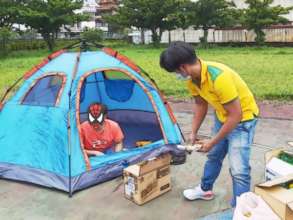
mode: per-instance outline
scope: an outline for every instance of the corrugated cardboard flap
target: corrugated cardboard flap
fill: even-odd
[[[292,212],[293,210],[293,201],[289,203],[288,202],[288,206],[291,210]]]
[[[267,188],[279,185],[283,183],[289,182],[289,181],[293,180],[293,174],[289,175],[287,175],[287,176],[274,179],[274,180],[259,184],[258,185],[259,187],[263,187]]]
[[[129,173],[133,175],[138,177],[140,172],[140,168],[139,165],[132,165],[124,169],[124,173]]]
[[[152,171],[159,168],[160,167],[167,166],[165,165],[170,165],[171,157],[171,155],[169,154],[163,154],[158,157],[149,159],[149,160],[139,163],[139,167],[140,167],[139,171],[139,175],[143,175],[144,174]]]
[[[124,173],[130,173],[133,175],[138,177],[161,167],[163,167],[167,165],[170,165],[171,157],[170,153],[161,155],[158,157],[151,158],[147,160],[130,166],[124,169]]]

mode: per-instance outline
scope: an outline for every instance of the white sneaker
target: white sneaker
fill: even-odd
[[[183,194],[185,198],[192,201],[193,200],[201,199],[204,200],[212,200],[214,197],[214,193],[211,191],[204,191],[202,190],[200,185],[198,185],[198,186],[192,189],[187,189],[183,191]]]

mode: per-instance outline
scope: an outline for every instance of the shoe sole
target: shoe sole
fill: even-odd
[[[184,196],[185,199],[189,201],[201,200],[208,201],[213,200],[215,196],[207,197],[203,197],[192,199],[190,199]]]

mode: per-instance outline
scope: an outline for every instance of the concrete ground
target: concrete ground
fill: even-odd
[[[213,201],[197,201],[191,202],[183,200],[182,192],[186,187],[193,186],[199,183],[204,163],[206,159],[206,155],[201,153],[194,153],[187,158],[187,162],[183,165],[172,167],[172,191],[142,206],[138,206],[124,198],[123,193],[123,186],[118,187],[122,179],[118,178],[75,194],[73,198],[69,199],[67,195],[57,191],[31,185],[4,180],[0,180],[0,220],[16,220],[27,219],[31,220],[56,219],[84,220],[88,219],[119,220],[146,220],[167,219],[169,220],[194,219],[229,208],[229,200],[231,197],[231,182],[226,159],[221,174],[217,181],[214,189],[217,196]],[[254,184],[262,181],[264,176],[264,154],[269,150],[268,146],[273,148],[281,146],[287,146],[287,141],[292,141],[293,121],[282,118],[274,117],[276,119],[271,119],[267,117],[259,120],[255,138],[255,144],[252,148],[251,164],[252,168],[252,180]],[[186,109],[175,114],[185,134],[188,134],[190,130],[190,124],[192,115],[190,109]],[[209,114],[200,132],[203,135],[209,135],[213,116]],[[174,105],[175,110],[178,110],[178,105]]]

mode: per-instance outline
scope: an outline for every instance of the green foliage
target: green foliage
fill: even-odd
[[[289,11],[293,9],[293,7],[283,7],[279,5],[277,6],[270,6],[273,2],[273,0],[245,0],[246,4],[248,4],[248,8],[243,10],[243,13],[242,22],[249,30],[253,30],[256,34],[256,36],[255,40],[258,45],[262,45],[265,41],[265,34],[263,31],[263,29],[271,25],[288,23],[288,20],[284,17],[281,15],[285,15],[289,13]]]
[[[8,46],[9,51],[13,51],[28,50],[38,50],[45,49],[47,46],[45,41],[41,40],[16,40],[11,42],[10,42]]]
[[[108,27],[108,31],[114,33],[124,33],[124,31],[128,29],[127,25],[121,25],[120,22],[116,22],[115,17],[115,15],[113,19],[112,20],[113,14],[113,12],[109,13],[111,12],[104,12],[106,13],[102,13],[102,19],[106,21],[107,21]]]
[[[120,5],[115,14],[109,16],[105,16],[105,20],[111,24],[114,24],[125,27],[135,27],[139,29],[146,29],[151,30],[153,43],[156,45],[160,42],[163,31],[167,30],[171,30],[175,28],[177,20],[175,14],[176,14],[182,0],[163,0],[165,1],[157,0],[122,0]]]
[[[10,29],[6,27],[2,27],[1,29],[0,27],[0,56],[4,56],[7,55],[8,51],[8,45],[9,41],[16,35],[14,33],[10,31]]]
[[[168,15],[167,14],[166,21],[168,21],[168,22],[166,26],[166,30],[170,31],[172,30],[178,28],[183,30],[183,38],[185,42],[185,30],[189,27],[191,26],[192,14],[191,8],[193,3],[189,0],[180,0],[182,1],[178,1],[176,5],[176,11]],[[169,33],[169,41],[171,40],[170,37],[170,32]]]
[[[193,3],[191,1],[187,0],[185,1],[180,1],[179,6],[179,7],[174,15],[176,18],[176,28],[181,28],[184,30],[188,28],[189,28],[192,23],[193,15],[193,11],[190,9],[193,7]]]
[[[196,29],[202,28],[204,32],[204,35],[201,41],[203,44],[207,44],[208,29],[216,27],[229,27],[233,26],[238,23],[237,18],[239,15],[239,10],[236,8],[234,3],[226,0],[200,0],[193,3],[191,10],[193,13],[192,19],[192,23]]]
[[[12,32],[12,25],[18,21],[20,14],[21,8],[23,8],[24,0],[0,0],[0,56],[6,56],[8,53],[9,49],[8,44],[9,42],[16,34]]]
[[[45,41],[40,39],[36,40],[37,39],[25,39],[27,40],[14,39],[15,34],[12,33],[12,35],[10,39],[8,41],[6,45],[6,53],[3,53],[3,52],[2,48],[1,51],[2,55],[7,55],[9,51],[9,53],[10,53],[22,51],[32,51],[32,53],[35,53],[35,50],[43,50],[47,48],[47,45]],[[57,39],[55,43],[55,50],[60,49],[72,44],[75,42],[76,42],[76,40],[58,39]],[[1,35],[0,38],[1,40]]]
[[[30,27],[38,31],[42,36],[46,42],[50,50],[53,50],[54,45],[57,34],[62,26],[71,25],[79,22],[88,18],[88,16],[80,14],[75,13],[74,11],[81,8],[83,4],[83,0],[45,0],[31,0],[27,1],[26,5],[21,11],[21,23],[25,24]]]
[[[91,42],[101,42],[103,39],[103,31],[98,29],[89,29],[85,30],[81,35],[81,38],[86,41]]]
[[[12,53],[16,52],[18,53],[22,53],[22,51],[26,51],[27,52],[31,51],[31,53],[35,54],[37,49],[38,50],[42,51],[47,48],[47,45],[45,41],[41,39],[23,39],[25,40],[18,39],[14,39],[14,33],[6,45],[6,51]],[[107,40],[102,42],[102,44],[106,45],[112,48],[116,48],[129,47],[129,43],[128,45],[125,41],[119,40]],[[55,42],[55,50],[57,50],[69,46],[67,45],[71,45],[76,42],[76,40],[62,39],[57,39]],[[3,52],[2,48],[0,52]]]
[[[15,22],[16,24],[19,18],[21,9],[24,7],[24,0],[0,0],[0,27],[8,27],[10,28]]]
[[[47,45],[45,41],[40,39],[38,40],[14,40],[9,42],[8,46],[8,50],[12,52],[15,51],[32,51],[32,53],[35,53],[35,50],[43,50],[47,48]],[[63,48],[76,42],[76,40],[58,39],[55,42],[55,49],[57,50]]]

